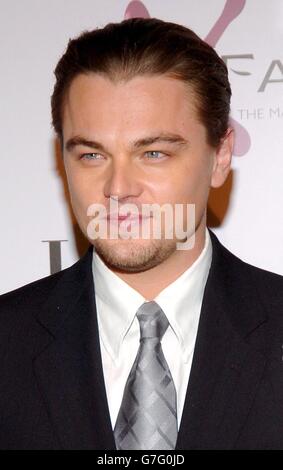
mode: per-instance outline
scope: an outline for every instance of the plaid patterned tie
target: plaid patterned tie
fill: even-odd
[[[161,340],[169,324],[165,314],[155,301],[144,302],[137,312],[137,317],[140,324],[140,346],[126,384],[122,401],[115,426],[114,433],[117,450],[171,450],[175,448],[177,437],[176,391],[170,371],[161,347]]]

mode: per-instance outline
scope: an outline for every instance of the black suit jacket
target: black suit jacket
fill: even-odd
[[[106,396],[100,353],[93,280],[91,267],[92,253],[91,249],[72,267],[0,297],[0,449],[93,449],[106,450],[115,449]],[[224,248],[211,231],[213,247],[212,264],[205,290],[192,366],[176,449],[283,449],[283,278],[244,263]]]

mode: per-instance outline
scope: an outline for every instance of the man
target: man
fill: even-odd
[[[92,244],[86,255],[72,267],[0,297],[1,329],[0,448],[11,449],[266,449],[283,448],[283,386],[282,343],[283,281],[281,277],[246,264],[229,252],[206,227],[206,208],[210,187],[222,186],[230,169],[234,133],[228,123],[231,92],[225,65],[213,49],[185,27],[155,19],[132,19],[84,34],[70,42],[55,71],[56,82],[52,99],[53,124],[60,140],[73,209],[81,229]],[[162,207],[167,204],[177,213],[177,205],[194,207],[194,225],[185,209],[175,221],[175,228],[187,227],[186,236],[167,236],[168,219],[145,215],[143,209],[146,205]],[[127,230],[146,227],[150,236],[127,237]],[[92,224],[95,220],[107,227],[107,236],[96,236]],[[104,218],[97,219],[93,205],[105,208]],[[159,220],[160,237],[154,236],[153,223]],[[126,203],[136,207],[137,215],[124,210]],[[111,238],[108,234],[113,226],[120,234]]]

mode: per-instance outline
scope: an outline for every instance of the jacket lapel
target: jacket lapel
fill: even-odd
[[[220,244],[214,234],[210,232],[213,245],[213,254],[212,263],[204,295],[193,361],[177,443],[177,449],[231,449],[235,443],[248,412],[262,376],[266,360],[264,354],[264,335],[266,316],[260,304],[248,267],[233,255]]]
[[[110,419],[104,382],[100,350],[93,283],[91,268],[92,250],[90,249],[84,258],[74,266],[63,272],[60,279],[43,311],[39,313],[38,320],[44,328],[42,335],[41,347],[34,359],[34,371],[37,378],[39,387],[43,395],[54,430],[63,449],[115,449],[113,434]]]

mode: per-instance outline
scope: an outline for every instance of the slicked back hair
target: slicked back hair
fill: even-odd
[[[217,147],[228,130],[231,92],[226,65],[213,48],[200,38],[191,30],[184,26],[154,18],[149,19],[135,18],[116,23],[111,23],[102,28],[82,33],[79,37],[69,41],[67,48],[57,65],[55,71],[56,81],[51,99],[52,117],[53,126],[62,142],[63,132],[62,122],[65,96],[74,78],[81,74],[90,74],[95,73],[106,77],[115,82],[129,80],[137,76],[154,76],[163,75],[183,81],[193,90],[199,120],[206,127],[207,141],[212,147]]]

